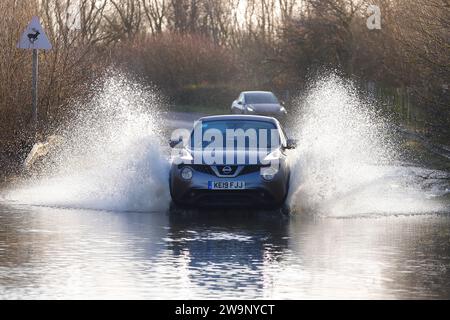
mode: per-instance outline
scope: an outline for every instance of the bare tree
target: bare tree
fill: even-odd
[[[167,21],[167,16],[169,8],[168,5],[168,0],[143,0],[142,5],[143,3],[143,8],[152,33],[161,33],[165,24]]]
[[[131,39],[141,31],[140,29],[142,21],[143,5],[140,0],[109,0],[110,5],[107,11],[104,15],[104,19],[106,20],[105,29],[107,42],[115,42],[120,40]]]
[[[102,34],[100,30],[101,21],[106,2],[87,0],[78,1],[70,0],[41,0],[39,16],[43,19],[46,31],[53,46],[52,50],[45,54],[41,55],[40,82],[41,89],[39,98],[40,109],[41,128],[51,127],[64,117],[68,99],[85,95],[88,86],[96,72],[104,67],[107,62],[98,46],[99,42],[103,41]],[[67,19],[69,7],[72,3],[80,4],[79,10],[80,20],[80,29],[73,29]]]

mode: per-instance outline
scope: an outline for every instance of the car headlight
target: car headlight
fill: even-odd
[[[185,180],[190,180],[192,178],[193,174],[193,170],[189,167],[184,167],[181,171],[181,177]]]
[[[280,108],[280,112],[285,113],[286,115],[287,112],[285,108],[281,106]]]
[[[252,106],[248,106],[246,107],[248,111],[253,112],[255,111],[253,107]]]
[[[273,179],[278,171],[278,170],[275,169],[271,167],[267,167],[269,168],[261,168],[261,175],[264,180],[269,181],[273,180]]]
[[[175,165],[184,164],[188,164],[192,163],[194,159],[193,158],[191,153],[185,148],[181,149],[171,149],[173,150],[173,154],[171,156],[172,163],[177,164]]]

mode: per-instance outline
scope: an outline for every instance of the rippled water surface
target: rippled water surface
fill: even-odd
[[[0,298],[169,298],[389,298],[450,298],[450,217],[446,215],[430,215],[348,218],[281,217],[273,214],[229,211],[176,214],[169,214],[165,212],[140,213],[96,211],[9,205],[3,203],[0,207]]]

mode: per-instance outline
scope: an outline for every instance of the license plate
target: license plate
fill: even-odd
[[[215,190],[240,190],[245,189],[245,182],[243,181],[208,181],[208,189]]]

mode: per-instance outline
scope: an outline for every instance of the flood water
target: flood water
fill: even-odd
[[[196,115],[167,113],[165,118],[158,114],[158,96],[120,77],[108,79],[98,93],[59,134],[61,142],[23,176],[13,179],[0,189],[0,299],[93,298],[174,299],[221,298],[312,299],[316,298],[435,299],[450,299],[450,178],[448,158],[430,154],[419,144],[391,134],[390,122],[376,112],[376,108],[355,93],[351,86],[334,77],[319,82],[302,101],[298,115],[293,111],[292,122],[287,127],[289,134],[299,138],[298,148],[290,155],[291,167],[290,192],[287,199],[292,215],[286,216],[272,212],[252,212],[245,210],[209,210],[202,212],[170,212],[170,198],[167,180],[170,165],[167,135],[173,129],[191,126]]]
[[[325,298],[409,298],[450,298],[450,216],[440,214],[362,218],[341,218],[283,217],[274,214],[243,211],[210,211],[179,214],[164,212],[142,213],[97,211],[9,205],[1,204],[0,209],[0,299],[91,298],[175,299],[214,298],[277,298],[302,299]]]

